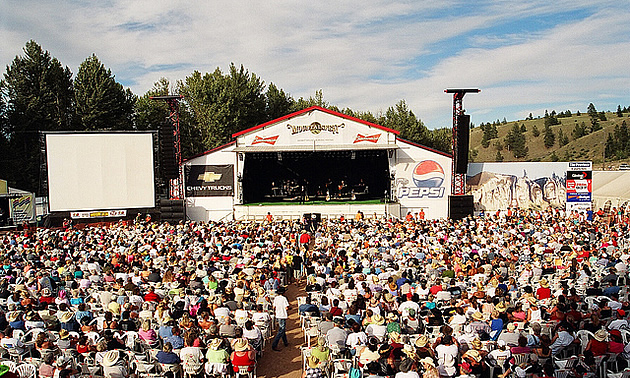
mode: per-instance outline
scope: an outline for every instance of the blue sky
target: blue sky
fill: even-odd
[[[257,1],[221,0],[205,1],[137,0],[79,1],[3,0],[0,15],[0,62],[2,73],[29,40],[33,39],[75,73],[83,60],[94,53],[116,75],[116,79],[141,96],[162,76],[174,83],[195,71],[211,72],[218,67],[225,72],[231,62],[241,64],[268,84],[272,82],[296,98],[312,96],[320,88],[329,104],[379,114],[402,99],[429,128],[450,126],[452,97],[442,92],[446,88],[479,87],[483,92],[465,96],[464,105],[475,124],[506,118],[510,120],[523,119],[530,113],[542,115],[545,109],[585,111],[589,102],[593,102],[598,110],[615,110],[617,105],[630,106],[630,14],[627,1],[594,0],[470,1],[379,0],[369,1],[300,1],[278,0]]]

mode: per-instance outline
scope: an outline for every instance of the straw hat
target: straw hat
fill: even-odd
[[[433,367],[435,367],[435,364],[432,358],[428,357],[426,357],[422,359],[421,358],[420,363],[427,364]]]
[[[377,325],[383,325],[384,323],[384,319],[381,315],[377,314],[372,317],[372,322]]]
[[[219,338],[215,338],[210,344],[209,347],[214,350],[218,350],[221,345],[223,340]]]
[[[403,353],[405,353],[408,357],[412,359],[416,359],[416,356],[415,349],[413,346],[406,344],[403,348]]]
[[[474,320],[483,321],[483,314],[479,311],[477,311],[472,314],[472,317]]]
[[[415,346],[419,348],[423,348],[424,347],[428,344],[429,340],[427,336],[423,335],[421,335],[415,342]]]
[[[7,318],[9,322],[13,322],[17,321],[22,314],[22,312],[20,311],[14,311],[10,313],[9,313],[7,317]]]
[[[233,345],[233,349],[236,351],[244,351],[248,349],[248,345],[247,341],[243,338],[240,338],[236,340]]]
[[[48,288],[44,288],[42,291],[42,296],[50,296],[51,294],[51,290]]]
[[[594,333],[594,339],[600,342],[602,342],[607,338],[608,334],[607,330],[601,329]]]
[[[64,312],[59,318],[60,322],[65,323],[69,322],[72,318],[74,315],[74,313],[70,311],[66,311],[68,312]]]
[[[394,331],[390,333],[389,334],[389,338],[390,342],[395,343],[400,343],[401,341],[401,336],[398,332]]]
[[[481,361],[481,357],[480,353],[476,350],[470,350],[466,352],[465,355],[473,359],[478,362]]]
[[[528,303],[529,301],[530,306],[538,306],[537,301],[537,300],[534,296],[530,296],[528,297],[527,298]]]
[[[483,345],[480,339],[478,338],[476,338],[471,341],[471,345],[474,349],[478,350],[482,349]]]
[[[307,361],[309,368],[317,368],[319,364],[319,359],[315,356],[312,355],[307,358]]]
[[[103,362],[102,362],[105,367],[109,367],[115,365],[119,360],[120,356],[118,350],[112,350],[107,352],[106,352],[103,357]]]
[[[507,311],[507,307],[505,303],[504,302],[500,302],[495,306],[495,310],[501,313],[505,312]]]
[[[513,332],[516,328],[516,324],[512,323],[508,323],[507,325],[507,329],[509,332]]]
[[[65,339],[69,337],[69,331],[65,329],[61,329],[59,332],[59,338],[61,339]]]
[[[547,279],[546,278],[542,278],[539,282],[541,287],[546,288],[550,287],[549,286],[549,283]]]

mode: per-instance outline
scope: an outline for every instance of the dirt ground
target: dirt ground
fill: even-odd
[[[298,378],[302,376],[301,356],[300,347],[304,342],[304,337],[300,325],[300,320],[297,311],[297,302],[296,297],[305,295],[303,289],[303,285],[298,283],[293,283],[288,286],[286,296],[290,304],[289,315],[287,322],[287,338],[289,342],[289,346],[285,348],[281,340],[278,346],[281,351],[273,351],[271,345],[275,332],[267,342],[263,357],[259,360],[257,370],[257,376],[267,378]]]

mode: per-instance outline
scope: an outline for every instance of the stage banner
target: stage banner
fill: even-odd
[[[586,211],[590,209],[592,205],[592,162],[589,161],[585,162],[569,162],[566,174],[566,193],[567,197],[566,202],[566,210],[571,211],[575,210],[580,211]]]
[[[29,194],[10,199],[10,208],[11,216],[15,225],[26,221],[33,221],[35,218],[35,199],[33,194]]]
[[[122,217],[126,216],[127,212],[126,210],[112,210],[108,211],[104,211],[82,212],[71,212],[70,214],[72,219],[100,218],[107,217]]]
[[[234,165],[229,164],[227,165],[191,165],[185,167],[186,197],[232,196],[234,191]]]

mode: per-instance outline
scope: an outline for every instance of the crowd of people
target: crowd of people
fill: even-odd
[[[347,371],[350,376],[412,378],[418,377],[493,376],[542,377],[565,376],[602,376],[627,368],[630,355],[630,331],[628,324],[627,264],[630,242],[628,217],[616,212],[612,214],[598,213],[592,221],[587,213],[553,211],[531,212],[514,209],[458,222],[425,220],[408,215],[404,223],[370,222],[358,226],[342,225],[314,235],[315,242],[307,253],[305,296],[299,308],[305,333],[314,342],[303,350],[306,377],[315,377]]]
[[[79,228],[67,222],[65,227],[0,234],[0,355],[0,374],[14,374],[23,365],[34,365],[39,377],[64,377],[83,374],[121,377],[156,372],[177,376],[217,376],[230,373],[253,374],[269,339],[273,336],[272,351],[288,345],[285,331],[289,311],[299,311],[306,334],[313,335],[312,345],[304,349],[304,376],[317,377],[343,370],[333,361],[351,361],[344,374],[395,378],[498,374],[553,376],[553,370],[570,370],[572,374],[596,373],[605,358],[615,370],[623,369],[630,353],[627,335],[627,297],[628,219],[588,221],[578,214],[565,215],[553,210],[545,212],[516,211],[454,221],[380,217],[328,220],[315,224],[270,219],[263,222],[182,222],[176,225],[140,220]],[[307,292],[293,310],[283,292],[289,282],[295,282]]]

